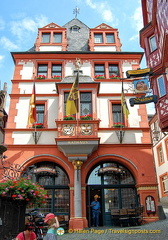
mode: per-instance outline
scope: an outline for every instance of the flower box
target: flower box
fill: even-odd
[[[89,115],[86,115],[80,116],[80,120],[92,120],[92,116],[88,114]]]
[[[113,124],[113,127],[118,128],[122,127],[122,128],[126,126],[123,124],[125,123],[117,122]]]
[[[34,123],[32,126],[32,128],[43,128],[43,123]]]
[[[52,76],[53,79],[61,79],[61,76],[53,75],[55,76]]]
[[[105,79],[105,76],[103,75],[97,75],[93,78],[100,79]]]
[[[44,75],[39,75],[35,78],[38,79],[45,79],[47,77]]]
[[[63,120],[75,120],[75,117],[71,116],[64,116]]]
[[[112,75],[111,74],[110,79],[120,79],[120,77],[116,75]]]

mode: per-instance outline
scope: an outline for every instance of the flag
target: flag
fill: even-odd
[[[76,79],[73,84],[69,94],[68,97],[66,104],[66,115],[68,115],[66,116],[75,114],[79,111],[78,108],[79,90],[78,87],[79,77],[79,73],[77,73]]]
[[[34,124],[32,123],[36,122],[36,110],[35,95],[35,84],[34,82],[32,94],[30,99],[29,108],[28,125],[29,124]]]
[[[122,88],[121,101],[122,106],[123,110],[123,112],[126,118],[128,119],[128,115],[130,114],[126,101],[123,87],[123,80],[122,83]]]

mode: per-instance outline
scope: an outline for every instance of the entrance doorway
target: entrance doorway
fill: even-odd
[[[98,195],[98,199],[100,203],[101,207],[100,222],[100,226],[112,226],[111,214],[111,210],[113,209],[130,208],[134,207],[138,205],[138,198],[135,185],[135,180],[131,173],[127,168],[120,164],[115,162],[106,162],[100,164],[92,169],[88,177],[87,186],[87,205],[89,206],[94,197],[94,195]],[[88,208],[87,216],[89,228],[92,226],[91,209],[92,208]]]

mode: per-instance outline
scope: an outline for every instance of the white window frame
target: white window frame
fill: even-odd
[[[157,83],[158,89],[159,97],[165,96],[166,94],[166,90],[165,81],[163,75],[161,77],[160,75],[157,79]],[[161,84],[163,84],[164,90],[165,91],[161,91],[160,83]],[[162,83],[161,81],[162,79]]]
[[[155,51],[157,48],[156,38],[153,34],[149,39],[149,43],[151,52]]]

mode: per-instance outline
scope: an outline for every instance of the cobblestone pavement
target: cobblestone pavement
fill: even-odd
[[[124,227],[100,227],[96,228],[94,227],[83,230],[76,232],[71,231],[73,230],[69,230],[69,233],[65,233],[64,235],[60,236],[58,236],[58,240],[109,240],[113,239],[118,240],[123,239],[132,240],[136,239],[141,240],[164,240],[168,239],[167,228],[168,230],[168,217],[167,219],[154,222],[146,224],[140,226]]]

